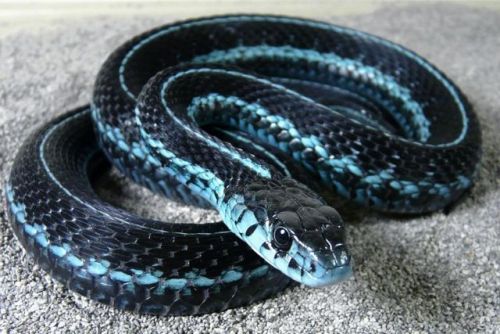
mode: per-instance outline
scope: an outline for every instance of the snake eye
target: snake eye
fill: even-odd
[[[280,226],[276,228],[275,228],[273,236],[273,241],[276,247],[280,250],[284,251],[288,250],[291,246],[292,242],[292,240],[289,230],[281,226]]]

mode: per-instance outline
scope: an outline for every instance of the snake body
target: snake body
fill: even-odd
[[[326,286],[350,276],[352,259],[345,245],[344,224],[338,213],[318,193],[330,192],[353,202],[385,212],[422,213],[441,209],[456,200],[471,186],[477,170],[481,149],[480,125],[462,93],[445,75],[419,56],[405,48],[369,34],[321,22],[285,17],[242,15],[196,19],[172,24],[149,31],[127,42],[110,55],[97,75],[92,104],[69,112],[43,126],[24,143],[18,154],[6,186],[7,212],[16,236],[41,266],[70,289],[116,308],[159,314],[200,314],[218,311],[263,299],[296,281],[312,287]],[[119,171],[153,191],[189,204],[217,209],[223,222],[211,224],[175,224],[144,219],[104,202],[94,192],[89,180],[101,173],[109,160]]]

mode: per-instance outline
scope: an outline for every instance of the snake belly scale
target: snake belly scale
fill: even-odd
[[[16,236],[41,267],[72,290],[93,299],[125,310],[166,315],[183,315],[216,312],[266,298],[295,282],[318,288],[350,277],[352,260],[345,243],[344,224],[338,212],[317,193],[329,192],[352,202],[384,212],[419,214],[441,209],[458,199],[473,184],[482,150],[479,123],[462,93],[446,76],[421,57],[396,44],[362,32],[316,21],[276,16],[236,15],[197,19],[167,25],[142,34],[123,44],[107,58],[97,77],[91,104],[71,111],[46,124],[29,137],[19,151],[5,189],[7,213]],[[165,196],[195,206],[217,209],[223,222],[208,224],[177,224],[145,219],[106,203],[95,194],[90,181],[105,170],[109,162],[135,182]]]

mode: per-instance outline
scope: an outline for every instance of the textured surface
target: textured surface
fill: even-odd
[[[142,318],[109,310],[64,291],[39,270],[30,271],[31,261],[24,256],[14,257],[21,249],[12,239],[12,234],[2,224],[1,303],[5,304],[0,314],[7,328],[21,325],[30,328],[38,317],[49,318],[41,324],[55,329],[58,325],[77,328],[115,325],[124,329],[142,327],[153,331],[165,328],[184,330],[207,330],[226,327],[291,331],[290,329],[311,331],[315,328],[348,328],[359,331],[410,328],[428,330],[493,329],[497,324],[499,282],[498,271],[499,251],[496,247],[499,231],[498,222],[498,158],[494,143],[498,143],[499,118],[494,112],[498,87],[491,57],[500,47],[494,31],[499,28],[496,14],[457,8],[429,7],[425,9],[391,10],[341,22],[399,41],[427,57],[451,76],[470,98],[483,124],[485,157],[480,181],[470,197],[448,216],[440,214],[403,222],[373,216],[351,226],[348,232],[357,266],[354,280],[337,287],[313,291],[301,288],[286,292],[277,298],[243,309],[206,317],[170,319]],[[24,121],[31,125],[39,124],[46,115],[88,100],[93,77],[103,57],[127,35],[159,23],[134,21],[123,22],[97,21],[87,27],[74,24],[46,34],[22,34],[6,38],[1,44],[1,136],[6,139],[1,141],[2,177],[8,172],[9,163],[19,144],[31,128],[19,126]],[[209,212],[178,210],[158,199],[156,208],[148,209],[135,201],[135,192],[124,191],[127,202],[142,214],[164,217],[193,217],[196,221]],[[27,298],[34,298],[26,313]],[[92,48],[82,46],[92,40]],[[15,76],[17,80],[4,80]],[[459,23],[467,21],[468,27]]]

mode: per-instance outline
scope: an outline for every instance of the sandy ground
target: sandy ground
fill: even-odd
[[[480,178],[470,195],[448,215],[440,213],[408,220],[396,220],[369,215],[361,221],[348,225],[348,238],[356,265],[354,278],[342,284],[319,290],[298,287],[284,291],[276,297],[247,307],[200,317],[159,318],[122,312],[94,303],[63,288],[40,269],[22,250],[2,215],[0,222],[0,328],[7,332],[38,333],[67,332],[140,332],[291,333],[342,332],[355,333],[447,332],[451,333],[472,332],[493,333],[500,328],[500,224],[499,192],[500,172],[500,84],[498,78],[500,74],[500,14],[496,11],[451,5],[413,5],[401,7],[387,6],[373,13],[356,16],[328,17],[330,21],[368,31],[401,43],[425,56],[448,74],[464,91],[475,107],[483,127],[484,155]],[[23,139],[37,126],[68,109],[88,102],[96,72],[108,53],[129,36],[175,18],[167,12],[165,16],[88,18],[62,21],[47,26],[7,33],[0,38],[0,178],[8,177],[12,160]],[[166,219],[203,221],[215,218],[213,213],[178,206],[154,197],[116,177],[111,179],[120,191],[106,193],[110,198],[143,215]],[[154,206],[146,206],[145,198],[152,199]]]

